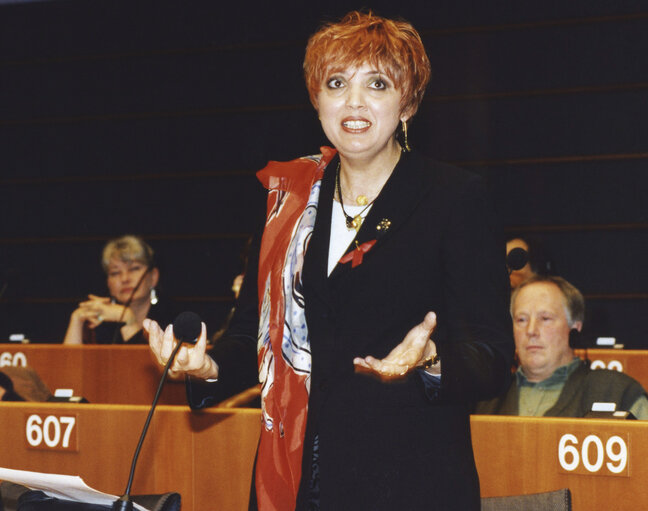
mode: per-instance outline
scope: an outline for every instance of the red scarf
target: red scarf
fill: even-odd
[[[332,148],[321,147],[321,156],[302,158],[288,162],[271,162],[256,175],[268,190],[267,217],[261,245],[258,276],[259,318],[258,356],[260,380],[262,384],[262,405],[263,425],[257,457],[255,483],[259,511],[289,511],[295,508],[300,481],[310,382],[310,348],[303,307],[303,300],[299,300],[301,273],[303,259],[314,224],[323,171],[337,152]]]

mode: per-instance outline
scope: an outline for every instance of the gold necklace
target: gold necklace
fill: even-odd
[[[356,197],[356,201],[357,205],[362,206],[367,205],[368,203],[368,198],[364,195],[361,194]]]
[[[344,206],[340,182],[340,170],[341,164],[339,160],[336,171],[336,188],[345,220],[347,229],[354,229],[358,232],[365,218],[361,216],[373,203],[377,197],[367,204],[367,199],[365,196],[359,196],[356,202],[360,202],[359,199],[363,197],[366,205],[356,216],[352,217],[346,213]]]

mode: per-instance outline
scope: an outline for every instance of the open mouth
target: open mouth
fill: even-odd
[[[371,126],[371,122],[365,120],[360,120],[354,119],[352,120],[344,120],[342,123],[343,128],[349,131],[362,131],[367,129]]]

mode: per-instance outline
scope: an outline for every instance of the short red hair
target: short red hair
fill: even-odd
[[[402,92],[401,105],[401,112],[409,111],[413,116],[421,102],[431,74],[430,64],[419,34],[410,23],[403,21],[395,21],[377,16],[370,12],[366,13],[354,11],[344,16],[340,22],[328,24],[310,37],[307,47],[303,66],[306,84],[312,104],[317,108],[317,95],[326,76],[330,71],[362,66],[365,62],[373,65],[386,74]]]

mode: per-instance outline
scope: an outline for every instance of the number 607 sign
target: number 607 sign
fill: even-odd
[[[568,433],[561,436],[558,442],[558,453],[559,471],[578,474],[601,475],[629,476],[629,463],[628,440],[618,435],[611,435],[599,436],[592,434],[586,435],[582,439],[573,434]]]
[[[78,451],[76,428],[76,416],[67,416],[52,414],[44,417],[37,414],[26,415],[25,428],[25,433],[27,448],[42,450],[51,450]]]

